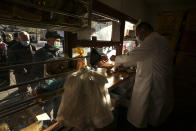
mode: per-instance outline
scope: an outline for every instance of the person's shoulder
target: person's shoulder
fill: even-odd
[[[165,38],[167,37],[165,37],[159,33],[157,32],[156,31],[155,36],[156,38],[161,41],[165,43],[168,43],[168,40]]]
[[[44,54],[45,54],[46,51],[45,46],[37,50],[35,55],[40,56]]]
[[[36,48],[35,45],[31,44],[30,43],[31,47]]]
[[[153,32],[148,36],[147,37],[145,40],[145,41],[153,43],[154,41],[156,44],[157,41],[161,41],[165,40],[165,38],[157,32]]]
[[[17,48],[17,44],[12,44],[14,45],[8,46],[9,50],[12,50]]]
[[[37,50],[36,53],[37,54],[39,54],[43,52],[43,48],[41,48]]]
[[[36,51],[36,47],[34,45],[30,44],[30,45],[34,51]]]
[[[161,35],[157,32],[151,32],[147,37],[147,38],[151,38],[152,40],[152,38],[161,37]]]
[[[151,35],[151,37],[161,39],[165,39],[165,37],[159,33],[157,32],[152,32]]]
[[[20,48],[21,45],[18,43],[17,43],[13,45],[12,48]]]
[[[0,45],[2,46],[6,46],[8,45],[4,42],[0,42]]]
[[[13,40],[7,43],[9,44],[7,45],[12,44],[17,43],[15,42],[17,41]]]

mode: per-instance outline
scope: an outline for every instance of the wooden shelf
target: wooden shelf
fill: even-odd
[[[92,4],[92,9],[95,13],[96,12],[103,14],[107,16],[109,16],[116,19],[121,20],[122,20],[128,21],[132,23],[136,23],[139,21],[121,12],[116,10],[105,4],[104,4],[101,2],[97,0],[94,0]]]
[[[78,15],[77,14],[71,13],[65,11],[61,11],[53,8],[49,8],[39,5],[31,4],[33,3],[18,0],[14,0],[13,2],[12,0],[13,4],[14,4],[18,5],[16,4],[23,6],[32,8],[37,9],[42,11],[51,12],[56,14],[63,15],[76,18],[81,18],[82,19],[86,17]],[[80,2],[81,3],[85,3],[83,2],[79,0]]]
[[[59,4],[59,6],[52,6],[47,3],[38,3],[22,0],[3,0],[0,3],[6,7],[2,7],[0,12],[3,10],[8,10],[8,13],[0,13],[0,24],[13,25],[24,26],[29,27],[44,28],[54,30],[61,30],[74,32],[80,29],[81,28],[89,26],[91,9],[90,2],[90,0],[86,1],[82,0],[79,0],[75,3],[77,8],[72,9],[72,8],[67,5],[66,4],[63,0],[55,2]],[[60,3],[64,3],[62,4],[60,6]],[[76,6],[72,5],[70,5],[74,7]]]
[[[132,38],[127,36],[125,37],[124,37],[123,41],[137,41],[136,38]]]
[[[72,48],[79,47],[99,47],[102,48],[100,47],[111,46],[119,46],[120,44],[120,42],[106,41],[97,41],[83,40],[75,40],[77,41],[73,41],[72,44]]]
[[[74,32],[80,29],[82,27],[75,25],[67,24],[61,25],[57,25],[48,23],[40,22],[32,22],[25,20],[19,20],[15,19],[15,20],[7,18],[0,18],[0,23],[2,24],[9,25],[22,26],[26,27],[39,28],[48,29],[55,30],[59,30],[72,31]]]

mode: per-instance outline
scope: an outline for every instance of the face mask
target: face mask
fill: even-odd
[[[60,42],[56,41],[54,43],[54,47],[58,49],[59,47],[60,49]]]
[[[31,43],[28,41],[23,41],[21,44],[24,46],[27,46]]]

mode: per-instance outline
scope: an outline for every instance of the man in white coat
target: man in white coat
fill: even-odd
[[[127,118],[129,122],[138,128],[144,128],[148,125],[154,126],[158,126],[164,122],[168,117],[172,110],[173,106],[173,92],[171,84],[171,71],[172,65],[170,47],[168,41],[163,37],[157,33],[152,31],[153,29],[150,24],[142,22],[137,26],[136,30],[136,34],[138,41],[140,41],[141,45],[129,53],[129,55],[111,56],[111,60],[116,61],[114,62],[118,64],[122,64],[125,66],[137,65],[136,77],[129,106]]]

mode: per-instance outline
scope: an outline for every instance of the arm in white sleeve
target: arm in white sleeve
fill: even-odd
[[[131,65],[135,65],[137,61],[141,61],[145,59],[145,58],[150,56],[152,51],[152,45],[151,47],[149,43],[144,43],[140,46],[142,47],[139,47],[130,52],[129,55],[121,55],[116,57],[115,62],[118,64],[123,64],[131,66]]]

